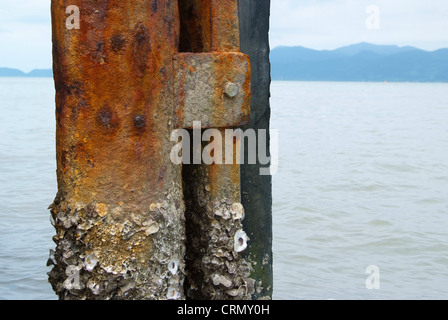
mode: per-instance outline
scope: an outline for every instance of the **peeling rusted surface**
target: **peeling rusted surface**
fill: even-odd
[[[169,123],[174,112],[171,82],[173,77],[172,68],[172,59],[177,50],[177,27],[164,24],[164,16],[177,17],[177,9],[174,1],[159,1],[157,15],[152,14],[149,1],[134,1],[127,5],[120,1],[107,1],[107,7],[102,7],[93,2],[79,1],[71,4],[80,5],[83,26],[80,30],[70,31],[64,28],[65,6],[69,1],[53,1],[55,59],[58,120],[58,157],[59,183],[65,196],[72,198],[77,193],[76,199],[86,203],[91,198],[91,190],[96,190],[98,201],[104,202],[111,198],[118,198],[126,202],[127,198],[139,199],[141,203],[150,203],[153,192],[164,197],[163,189],[149,188],[158,181],[153,169],[165,166],[170,167],[169,158],[165,157],[163,143],[175,125]],[[95,161],[95,169],[87,171],[84,165],[84,159],[79,159],[77,153],[69,152],[78,144],[82,145],[84,150]],[[146,157],[137,162],[133,151],[139,142],[146,152],[154,153],[156,157]],[[65,183],[66,176],[73,178],[72,172],[79,170],[74,183]],[[76,107],[77,119],[68,117]],[[98,43],[102,43],[99,61],[97,53]],[[120,48],[117,53],[117,33],[120,38]],[[145,119],[144,126],[137,118]],[[63,151],[68,159],[61,159]],[[115,181],[122,181],[124,185],[118,185]],[[150,50],[151,46],[157,48],[154,52]],[[177,174],[178,168],[171,166]],[[147,132],[143,135],[139,134],[143,130]],[[154,159],[159,162],[154,166]],[[123,188],[128,183],[130,188]]]
[[[182,298],[184,239],[184,205],[182,199],[181,168],[172,164],[169,158],[170,146],[167,141],[174,126],[175,111],[172,86],[173,72],[173,56],[178,52],[179,24],[177,2],[168,0],[150,1],[73,1],[52,0],[54,61],[57,116],[57,156],[58,196],[51,208],[57,234],[54,239],[57,245],[54,257],[55,266],[50,273],[50,282],[61,299],[167,299],[173,287],[178,289],[178,298]],[[65,28],[66,8],[69,4],[80,7],[81,27],[78,31]],[[166,264],[174,257],[179,258],[178,274],[172,276]],[[84,258],[94,255],[98,261],[94,268],[86,267]],[[72,272],[80,277],[69,280]]]

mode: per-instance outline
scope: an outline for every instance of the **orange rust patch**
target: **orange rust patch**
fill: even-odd
[[[58,182],[60,191],[68,197],[76,195],[76,200],[88,203],[94,200],[104,203],[113,202],[115,198],[126,200],[136,199],[149,204],[151,198],[165,192],[151,187],[159,182],[159,171],[154,169],[170,165],[169,153],[165,151],[164,141],[169,138],[172,127],[166,125],[176,111],[171,97],[173,76],[172,65],[173,57],[178,51],[179,27],[177,2],[167,0],[151,1],[132,1],[126,2],[115,0],[103,2],[82,1],[76,0],[72,3],[81,9],[81,28],[72,30],[66,28],[64,19],[67,3],[63,0],[52,0],[54,69],[56,92]],[[70,176],[76,169],[78,173],[75,180]],[[126,184],[130,186],[126,191],[121,186]],[[92,190],[97,193],[92,200]]]

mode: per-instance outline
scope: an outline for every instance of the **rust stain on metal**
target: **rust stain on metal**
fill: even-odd
[[[205,70],[198,69],[201,75],[206,74],[207,81],[193,73],[183,72],[184,68],[177,69],[182,74],[177,78],[179,105],[184,109],[178,113],[181,123],[187,127],[191,127],[191,121],[201,119],[201,125],[206,128],[217,128],[220,135],[224,138],[226,128],[237,127],[248,122],[250,111],[250,65],[248,57],[239,53],[238,1],[200,0],[184,0],[180,2],[182,32],[184,37],[181,41],[181,51],[193,51],[196,55],[185,54],[177,57],[183,65],[200,64]],[[248,238],[242,230],[242,219],[231,219],[231,207],[241,207],[240,168],[236,161],[231,164],[193,165],[185,167],[184,179],[187,226],[187,267],[186,292],[190,299],[249,299],[254,291],[254,281],[248,277],[251,266],[239,254],[246,249]],[[225,95],[228,82],[238,86],[238,93],[231,97]],[[197,104],[195,111],[200,115],[189,118],[193,103]],[[212,62],[206,63],[197,61],[208,60],[204,57],[213,57]],[[239,142],[234,142],[234,147],[239,147]],[[232,160],[236,160],[235,149]],[[204,95],[199,93],[208,92]]]
[[[95,190],[101,189],[95,185],[115,185],[114,181],[125,181],[138,173],[146,175],[150,178],[134,182],[140,184],[133,189],[142,191],[142,198],[148,198],[143,191],[151,178],[151,158],[134,159],[131,150],[137,141],[147,148],[162,150],[161,144],[167,131],[163,119],[154,122],[155,115],[168,118],[157,106],[164,105],[173,105],[166,93],[172,76],[166,66],[172,64],[172,57],[177,51],[176,36],[172,33],[176,26],[164,27],[163,19],[164,15],[175,16],[176,9],[172,1],[159,1],[158,9],[159,14],[154,17],[150,10],[144,12],[145,2],[138,1],[123,5],[120,1],[112,1],[96,3],[82,2],[82,29],[76,32],[70,32],[63,28],[58,28],[58,23],[64,17],[65,1],[53,1],[55,8],[60,3],[55,13],[56,45],[61,46],[60,38],[65,42],[64,53],[57,55],[64,66],[56,71],[69,79],[57,80],[58,86],[66,86],[58,91],[58,109],[61,115],[58,136],[60,150],[70,150],[70,145],[83,144],[86,151],[94,155],[96,170],[88,175],[84,174],[83,164],[76,161],[77,153],[70,154],[73,158],[70,165],[79,167],[79,176]],[[62,116],[75,105],[84,104],[89,107],[78,111],[78,122]],[[110,171],[110,161],[115,159],[126,160],[119,162],[130,165],[121,165]],[[121,192],[112,187],[103,190],[105,198]],[[152,54],[151,50],[152,44],[164,53]],[[139,134],[146,128],[151,128],[146,136]],[[165,66],[165,75],[157,72]],[[81,201],[90,198],[87,193]],[[106,170],[114,174],[103,175]],[[81,137],[78,143],[77,133]],[[129,138],[129,133],[136,133]],[[121,21],[129,21],[126,25]]]
[[[247,56],[240,53],[182,53],[175,56],[175,66],[176,72],[174,87],[179,119],[179,126],[183,128],[193,128],[193,121],[200,121],[204,128],[217,127],[223,128],[243,125],[248,122],[250,113],[250,92],[250,64]],[[239,94],[231,98],[225,95],[225,88],[230,81],[239,88]]]
[[[211,26],[211,0],[179,0],[179,6],[181,26],[180,41],[180,52],[192,52],[199,53],[212,51],[211,42],[212,33]]]
[[[194,81],[195,84],[205,83],[213,92],[213,98],[205,102],[200,99],[196,100],[200,116],[205,117],[203,127],[207,128],[225,128],[241,126],[248,122],[250,114],[250,65],[249,58],[245,55],[240,53],[239,36],[238,0],[223,1],[215,0],[184,0],[180,2],[180,16],[186,20],[184,33],[190,36],[185,47],[194,49],[198,52],[212,52],[213,61],[207,69],[209,73],[207,82],[203,81]],[[207,169],[211,188],[217,199],[224,194],[228,193],[232,194],[231,190],[237,190],[234,194],[239,194],[240,185],[239,166],[234,161],[234,165],[221,165],[213,164]],[[189,87],[184,83],[193,75],[189,74],[187,76],[181,77],[179,95],[182,99],[179,104],[183,109],[187,104],[185,95],[195,91],[194,88]],[[233,82],[241,87],[241,93],[238,99],[230,99],[225,96],[225,87],[228,82]],[[192,64],[211,55],[203,54],[181,56],[184,64]],[[185,127],[191,127],[191,120],[186,117],[184,109],[180,114],[185,121],[181,121]],[[225,138],[225,131],[221,129],[221,134]],[[188,87],[185,94],[181,88]],[[177,72],[182,72],[183,68],[179,68]],[[208,65],[202,61],[201,66]],[[182,9],[187,11],[182,13]]]
[[[200,250],[193,249],[195,264],[202,259],[210,260],[203,269],[186,270],[186,221],[181,168],[170,161],[170,134],[176,128],[191,128],[192,121],[203,121],[203,127],[218,128],[224,137],[224,128],[240,126],[248,122],[250,111],[250,64],[247,56],[239,52],[238,13],[236,0],[163,0],[110,1],[52,0],[52,11],[54,74],[56,93],[56,128],[58,193],[51,207],[52,220],[56,230],[54,259],[50,261],[54,266],[48,277],[60,299],[183,299],[185,274],[195,277],[203,272],[201,298],[250,298],[250,280],[246,278],[248,268],[233,245],[249,239],[236,239],[242,232],[241,219],[227,219],[227,212],[241,202],[239,164],[202,166],[195,169],[197,176],[190,186],[190,208],[197,207],[204,220],[189,223],[203,232],[197,240],[203,242]],[[66,8],[69,4],[79,6],[81,14],[81,29],[69,30],[65,27]],[[239,88],[234,96],[225,95],[228,82]],[[214,271],[214,256],[222,264]],[[222,212],[221,218],[215,219],[215,212]],[[191,280],[193,286],[199,285]]]
[[[221,52],[236,52],[240,51],[239,29],[238,6],[238,0],[230,0],[226,1],[214,0],[210,0],[211,4],[211,28],[212,32],[211,43],[211,50]]]
[[[50,274],[50,282],[61,299],[106,299],[160,299],[168,295],[168,288],[182,286],[183,280],[182,273],[168,278],[164,269],[150,263],[150,259],[163,261],[171,256],[183,256],[184,223],[182,201],[181,168],[172,164],[169,158],[169,147],[166,142],[174,126],[175,109],[172,96],[173,58],[178,51],[179,23],[177,1],[162,0],[156,1],[74,1],[52,0],[54,68],[55,72],[57,120],[57,160],[58,194],[51,211],[57,233],[54,239],[57,245],[55,256],[56,264]],[[65,26],[66,8],[69,4],[78,6],[81,13],[81,29],[69,31]],[[94,253],[98,261],[97,268],[85,268],[83,258]],[[162,203],[168,196],[174,205],[159,205],[155,211],[149,211],[152,203]],[[67,270],[78,272],[77,283],[71,281]],[[179,243],[167,243],[166,239],[177,238]]]
[[[194,52],[198,53],[209,52],[240,52],[239,35],[238,0],[179,0],[180,15],[181,21],[181,31],[180,52]]]

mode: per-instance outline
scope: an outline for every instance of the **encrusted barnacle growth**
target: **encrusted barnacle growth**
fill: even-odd
[[[250,299],[254,289],[253,282],[249,277],[251,266],[240,254],[247,248],[249,239],[244,231],[240,213],[244,210],[237,200],[238,196],[233,199],[217,199],[210,193],[202,193],[204,182],[208,180],[206,167],[190,165],[185,167],[184,182],[184,189],[186,202],[187,240],[186,271],[185,291],[188,299],[214,299],[219,300]],[[239,219],[233,219],[236,215]]]
[[[178,215],[183,215],[183,207],[174,206],[170,212],[161,206],[153,212],[147,211],[139,215],[137,221],[126,219],[133,216],[121,208],[110,206],[110,211],[115,213],[101,217],[97,212],[98,206],[94,204],[73,210],[66,206],[66,201],[61,201],[59,206],[52,206],[51,212],[54,218],[57,234],[54,239],[57,246],[55,251],[51,250],[48,264],[53,265],[53,269],[49,272],[49,279],[55,291],[61,299],[156,299],[163,298],[162,292],[168,292],[169,288],[182,287],[184,280],[184,266],[183,259],[177,258],[185,256],[184,235],[184,228],[175,220]],[[71,212],[76,212],[77,224],[66,224],[67,218]],[[148,228],[156,223],[161,228],[156,232],[152,232],[148,236]],[[168,267],[164,270],[156,266],[161,261],[165,261]],[[173,236],[181,241],[172,243],[164,240]],[[180,299],[184,297],[179,289],[173,297]],[[80,228],[88,230],[80,234]]]
[[[175,128],[191,128],[192,121],[199,120],[208,128],[224,129],[244,125],[249,120],[250,92],[250,58],[239,50],[238,0],[182,1],[81,1],[82,25],[80,29],[68,29],[63,17],[66,12],[66,1],[52,0],[54,71],[56,95],[58,194],[51,208],[51,222],[57,231],[53,239],[57,248],[50,253],[48,264],[54,266],[49,273],[49,280],[60,299],[183,299],[187,297],[195,299],[251,299],[256,281],[249,277],[251,265],[243,256],[249,240],[243,229],[244,210],[241,200],[239,165],[193,166],[184,170],[171,162],[169,137]]]

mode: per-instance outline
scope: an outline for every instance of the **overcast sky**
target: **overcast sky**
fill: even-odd
[[[270,34],[271,48],[282,45],[287,46],[299,45],[316,49],[332,49],[346,45],[361,42],[380,44],[412,45],[427,50],[433,50],[448,46],[448,0],[271,0],[271,30]],[[51,68],[51,51],[50,0],[0,0],[0,67],[17,68],[27,72],[35,68]],[[374,12],[366,13],[368,6],[375,6],[379,15],[379,25],[371,18]],[[366,20],[372,28],[372,22],[375,29],[366,27]]]

